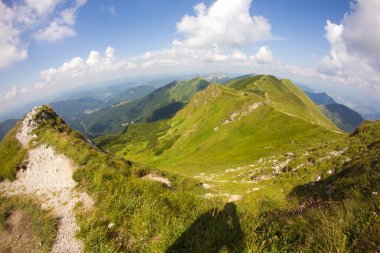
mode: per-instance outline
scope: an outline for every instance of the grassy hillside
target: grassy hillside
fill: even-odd
[[[311,149],[323,144],[339,142],[345,135],[337,131],[335,126],[325,118],[316,105],[303,96],[301,91],[296,90],[290,94],[291,86],[276,82],[274,89],[268,86],[272,83],[267,84],[267,89],[276,91],[265,95],[257,86],[255,91],[248,87],[253,82],[249,77],[248,82],[243,83],[239,81],[234,89],[218,85],[210,85],[206,89],[195,94],[188,104],[171,119],[150,124],[134,124],[130,126],[119,136],[105,136],[95,139],[97,143],[107,150],[124,158],[149,163],[163,170],[178,173],[199,179],[215,188],[215,192],[233,194],[241,194],[251,190],[255,172],[259,173],[258,177],[272,178],[283,167],[272,164],[289,163],[295,159],[286,157],[286,153],[292,153],[296,156],[302,156],[306,149]],[[280,93],[289,94],[294,100],[279,99]],[[274,100],[282,102],[269,101],[267,97],[276,92],[278,95]],[[298,108],[293,109],[292,105],[297,101],[304,101]],[[308,112],[304,118],[312,118],[312,122],[307,121],[301,117],[304,112]],[[300,164],[309,157],[298,158]],[[283,111],[285,110],[301,115],[297,116]],[[261,172],[256,172],[258,167],[262,168]],[[314,122],[321,121],[322,126]],[[311,103],[311,108],[306,107]],[[326,153],[333,150],[325,150]]]
[[[305,120],[309,122],[317,124],[326,128],[339,131],[338,129],[320,110],[300,88],[295,85],[289,80],[279,80],[273,76],[265,75],[261,75],[253,77],[234,81],[226,85],[237,90],[254,93],[262,97],[274,108],[280,111]]]
[[[247,128],[260,124],[254,118],[267,114],[265,118],[273,115],[272,121],[264,122],[270,126],[261,125],[255,130],[267,134],[275,133],[264,142],[271,141],[272,146],[261,147],[270,155],[276,152],[273,147],[284,153],[256,160],[238,170],[223,171],[220,176],[235,182],[235,186],[248,184],[250,189],[240,201],[224,203],[231,196],[209,197],[217,192],[212,188],[205,187],[205,179],[195,179],[157,170],[152,167],[120,158],[104,152],[88,144],[83,136],[68,127],[56,117],[41,121],[39,128],[34,132],[37,136],[35,146],[45,143],[51,145],[57,152],[65,154],[78,166],[74,178],[82,189],[88,192],[95,200],[94,208],[89,213],[79,206],[77,212],[80,228],[79,237],[84,240],[86,252],[322,252],[358,252],[379,251],[380,207],[379,191],[380,159],[380,122],[367,122],[359,127],[352,136],[341,135],[322,127],[282,113],[265,104],[260,96],[240,92],[232,89],[212,85],[205,90],[195,95],[186,107],[170,120],[132,126],[124,133],[128,141],[144,142],[149,139],[147,147],[161,147],[163,138],[178,135],[180,130],[193,126],[201,132],[182,132],[171,147],[183,148],[179,144],[192,145],[203,141],[211,122],[218,122],[221,141],[225,134],[229,134],[232,144],[225,149],[226,155],[237,143],[234,138],[243,141],[251,134]],[[170,180],[171,186],[143,179],[144,175],[152,173],[163,176]],[[221,100],[226,100],[225,114],[220,110]],[[252,103],[263,103],[247,114]],[[300,148],[291,153],[288,148],[298,143]],[[288,159],[292,160],[278,170],[276,166]],[[168,145],[159,156],[173,151]],[[254,140],[263,146],[263,135]],[[218,149],[223,145],[215,144],[207,150]],[[284,129],[289,132],[282,134],[275,127]],[[241,118],[233,116],[237,108]],[[215,118],[207,114],[214,109]],[[274,121],[285,119],[278,126]],[[282,144],[279,136],[288,142]],[[233,132],[237,126],[240,132]],[[132,136],[142,136],[136,140]],[[199,125],[192,125],[196,120]],[[195,138],[188,138],[193,133]],[[206,163],[204,170],[209,169]],[[249,122],[244,121],[251,116]],[[168,154],[168,158],[175,160]]]
[[[87,127],[87,133],[91,136],[98,136],[105,133],[120,133],[129,123],[138,122],[155,121],[172,117],[177,111],[183,107],[196,92],[205,88],[211,83],[201,78],[197,78],[187,81],[175,81],[150,93],[150,94],[139,99],[128,103],[122,103],[108,107],[102,109],[89,115],[84,122]]]

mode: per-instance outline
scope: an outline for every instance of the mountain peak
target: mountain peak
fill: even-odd
[[[211,82],[222,83],[228,81],[229,79],[227,75],[221,72],[214,72],[202,77],[204,79]]]

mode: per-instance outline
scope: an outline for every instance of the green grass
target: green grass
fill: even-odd
[[[22,212],[25,216],[27,225],[31,224],[31,233],[36,239],[35,243],[41,243],[40,252],[50,252],[52,246],[54,242],[58,224],[58,222],[52,215],[49,211],[43,210],[40,208],[36,201],[25,197],[7,197],[0,195],[0,233],[4,232],[7,228],[6,223],[7,219],[13,212],[18,211]],[[33,246],[31,245],[24,245],[24,247]],[[19,235],[14,235],[15,238]]]
[[[82,213],[78,210],[79,223],[81,228],[80,235],[84,241],[87,252],[117,252],[134,251],[157,252],[163,251],[201,214],[212,208],[221,204],[216,201],[207,201],[200,197],[205,191],[197,181],[168,173],[163,174],[172,182],[172,187],[169,188],[159,183],[142,179],[140,178],[155,169],[137,164],[131,164],[126,161],[101,152],[85,143],[78,133],[74,131],[59,131],[65,128],[52,120],[36,131],[39,141],[36,145],[40,143],[47,143],[54,146],[57,151],[68,156],[79,166],[74,175],[74,179],[95,199],[95,208],[89,213]],[[107,228],[110,223],[116,224],[111,228]]]
[[[365,122],[350,136],[340,134],[302,119],[284,114],[267,104],[261,94],[212,85],[205,90],[196,94],[185,108],[178,112],[174,118],[152,124],[133,124],[120,137],[108,136],[97,139],[98,143],[119,154],[113,155],[91,146],[82,135],[71,129],[48,107],[42,108],[50,117],[44,120],[40,112],[35,118],[41,125],[34,133],[39,137],[32,147],[45,143],[53,146],[56,151],[69,157],[77,166],[74,176],[79,188],[89,193],[96,203],[90,212],[78,206],[76,212],[80,228],[79,237],[84,241],[86,252],[319,252],[366,252],[379,250],[380,212],[379,186],[380,176],[380,122]],[[210,183],[170,172],[168,170],[194,176],[202,172],[209,176],[214,175],[214,188],[204,189],[199,181]],[[258,102],[264,104],[241,119],[222,125],[232,114]],[[234,203],[224,203],[225,197],[207,199],[203,196],[207,193],[220,194],[225,192],[244,195],[243,199]],[[168,178],[173,183],[171,187],[141,178],[150,173],[155,173]],[[273,176],[273,163],[286,161],[290,157],[294,157],[279,175]],[[166,170],[162,172],[152,166],[127,160],[122,157],[146,161]],[[248,180],[250,172],[253,178],[269,176],[267,180],[259,180],[244,184],[241,180]],[[340,156],[327,156],[333,151],[344,151]],[[242,165],[241,170],[225,172],[227,168],[235,168]],[[3,200],[7,204],[11,200]]]
[[[378,250],[379,240],[379,197],[371,192],[379,191],[380,152],[379,123],[368,122],[361,127],[350,137],[341,137],[331,142],[319,142],[295,151],[296,160],[290,169],[300,162],[310,162],[296,172],[288,171],[265,182],[258,182],[261,189],[245,195],[243,199],[235,204],[225,204],[218,198],[210,200],[201,197],[209,191],[202,188],[197,180],[166,172],[161,172],[149,166],[127,161],[123,159],[100,151],[89,145],[81,135],[67,127],[55,118],[42,122],[42,126],[36,130],[38,141],[35,145],[46,143],[52,145],[56,150],[72,159],[78,167],[73,177],[82,189],[87,191],[95,200],[94,209],[88,213],[78,206],[76,211],[80,228],[79,237],[85,241],[85,251],[90,252],[180,252],[186,251],[199,252],[315,252],[326,251],[337,252]],[[153,171],[170,179],[172,187],[140,178]],[[332,150],[340,150],[348,148],[343,157],[336,157],[317,162],[318,158],[327,154]],[[166,137],[159,131],[153,132],[147,131],[143,134],[159,140]],[[198,97],[204,106],[216,96]],[[336,190],[328,196],[326,190],[330,184]],[[170,125],[180,129],[183,120]],[[135,133],[145,131],[136,124]],[[325,172],[332,168],[336,174],[330,175]],[[323,176],[319,182],[314,182],[317,175]],[[233,91],[227,90],[230,97],[237,94]],[[195,119],[201,116],[193,114],[190,118]],[[203,106],[193,105],[197,107],[202,111]],[[287,159],[284,154],[279,160]],[[303,156],[306,150],[310,155]],[[348,156],[352,161],[345,161]]]
[[[280,80],[273,76],[267,75],[261,75],[244,79],[238,81],[234,80],[226,85],[237,90],[249,92],[256,91],[260,91],[268,101],[272,107],[282,112],[288,113],[304,120],[315,123],[326,128],[340,131],[320,110],[302,90],[295,85],[288,79]]]
[[[4,139],[0,144],[0,160],[1,164],[0,173],[0,181],[7,179],[14,180],[16,175],[17,170],[25,165],[26,155],[27,157],[27,150],[23,149],[21,145],[15,137],[16,129],[15,128],[9,132]]]
[[[201,173],[218,174],[218,180],[214,180],[214,184],[220,189],[228,192],[241,193],[253,188],[250,184],[245,184],[219,181],[231,181],[237,174],[224,175],[225,170],[258,163],[259,158],[280,157],[289,152],[297,152],[301,157],[305,149],[317,146],[322,142],[331,143],[340,142],[345,135],[306,120],[288,115],[279,111],[270,104],[266,103],[264,98],[258,95],[239,91],[230,88],[217,85],[211,85],[206,89],[199,92],[192,98],[188,105],[176,114],[172,119],[153,123],[135,124],[129,127],[120,136],[101,137],[96,140],[99,145],[120,157],[145,163],[148,162],[160,169],[193,177]],[[245,114],[245,116],[239,116],[228,124],[224,124],[234,113]],[[250,112],[246,111],[253,103],[261,103],[261,106]],[[282,89],[287,90],[286,86],[277,83]]]

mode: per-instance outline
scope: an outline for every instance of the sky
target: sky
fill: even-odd
[[[298,83],[307,85],[317,91],[326,91],[338,101],[354,108],[380,108],[380,0],[323,0],[313,1],[291,0],[183,0],[179,1],[161,0],[0,0],[0,115],[22,104],[47,97],[51,94],[81,86],[88,83],[142,75],[221,72],[232,73],[243,73],[272,74],[282,78],[288,78]]]

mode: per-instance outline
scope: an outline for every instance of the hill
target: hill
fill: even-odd
[[[260,85],[263,89],[258,91],[253,89],[256,80],[263,80],[263,77],[243,79],[244,87],[238,82],[229,87],[213,84],[195,94],[188,104],[171,119],[153,123],[135,124],[131,125],[120,135],[99,137],[95,141],[105,149],[122,157],[143,162],[149,162],[160,169],[183,174],[192,177],[206,179],[207,183],[222,189],[230,194],[240,194],[251,187],[250,170],[259,165],[259,159],[266,159],[268,167],[263,175],[267,174],[268,178],[272,177],[272,173],[278,173],[284,166],[273,170],[271,162],[287,161],[286,153],[302,153],[306,149],[325,140],[334,141],[344,136],[300,90],[293,94],[291,83],[283,83],[273,77],[269,77],[268,82],[263,81]],[[271,87],[273,80],[276,87]]]
[[[332,124],[330,120],[326,118],[317,106],[307,97],[303,91],[296,86],[289,80],[279,80],[273,76],[263,75],[258,75],[258,76],[237,80],[233,80],[229,83],[227,83],[228,86],[234,89],[255,94],[263,98],[274,108],[279,111],[285,112],[291,116],[294,116],[330,129],[337,129],[336,126]]]
[[[379,214],[380,146],[380,122],[365,122],[350,136],[343,135],[276,110],[258,96],[211,84],[207,89],[197,93],[185,107],[172,119],[159,122],[140,124],[150,126],[154,124],[167,135],[171,135],[170,130],[176,128],[178,135],[183,126],[190,132],[193,126],[181,122],[187,112],[192,123],[198,121],[197,129],[202,129],[222,115],[221,100],[226,100],[226,115],[240,115],[225,119],[217,131],[221,139],[233,129],[240,125],[241,129],[228,137],[235,146],[234,137],[249,137],[258,131],[248,132],[248,128],[253,126],[267,135],[276,130],[273,135],[255,137],[258,142],[263,139],[272,140],[272,146],[281,151],[280,155],[270,148],[250,149],[244,156],[254,155],[262,149],[267,150],[262,157],[247,166],[225,170],[219,175],[207,174],[208,166],[214,158],[210,156],[210,162],[201,168],[210,180],[200,176],[195,179],[157,170],[152,167],[113,156],[103,151],[65,124],[56,113],[46,106],[36,108],[11,131],[0,145],[0,156],[2,163],[0,180],[7,178],[13,181],[0,182],[0,238],[20,238],[17,230],[12,229],[22,226],[28,233],[28,248],[38,245],[38,250],[47,251],[61,245],[77,246],[87,252],[270,252],[301,251],[306,252],[329,251],[333,252],[378,251],[380,238],[377,232],[380,228]],[[235,181],[235,186],[250,185],[243,196],[218,193],[210,184],[223,183],[227,180]],[[224,140],[197,153],[207,153],[224,146],[224,152],[214,157],[223,161],[222,155],[229,156],[229,150],[234,147]],[[62,238],[59,231],[68,224],[74,225],[74,229]],[[27,193],[30,186],[42,187],[44,195]],[[294,144],[302,144],[295,152],[281,153]],[[14,250],[17,244],[0,244],[0,249]],[[284,150],[277,143],[278,135],[289,141],[283,143]],[[215,108],[215,116],[209,114],[208,121],[200,112],[209,112]],[[69,190],[56,191],[57,187],[65,186],[68,181]],[[263,103],[254,105],[248,103],[247,111],[243,110],[245,102]],[[188,146],[197,139],[186,137]],[[48,211],[41,208],[49,203],[53,204]],[[201,140],[206,133],[201,131],[196,137]],[[262,125],[258,123],[267,117],[271,118]],[[87,205],[83,196],[93,199]],[[145,136],[157,127],[146,129]],[[73,236],[78,227],[78,237]],[[285,119],[276,125],[277,119]],[[56,221],[53,217],[64,217]],[[163,156],[170,148],[162,151]],[[243,123],[249,117],[249,124]],[[265,128],[268,121],[273,123]],[[261,115],[255,122],[251,120]],[[288,132],[296,126],[294,132]],[[173,127],[168,122],[176,123]]]
[[[224,83],[228,82],[231,78],[226,75],[226,74],[219,72],[215,73],[211,73],[203,77],[206,80],[210,82],[223,84]]]
[[[312,101],[318,105],[325,105],[332,104],[336,104],[335,100],[329,96],[325,93],[324,92],[318,93],[310,92],[306,91],[306,93],[310,98]]]
[[[201,78],[196,78],[186,81],[175,81],[170,83],[163,87],[157,89],[148,95],[136,100],[129,102],[121,103],[104,108],[91,114],[86,117],[85,122],[87,129],[87,134],[91,136],[98,136],[105,133],[119,133],[123,131],[126,126],[135,122],[146,122],[155,121],[172,117],[177,111],[183,107],[196,92],[205,88],[211,83]]]
[[[8,119],[10,120],[6,120],[0,123],[0,142],[2,141],[5,136],[15,125],[18,120],[16,119]]]
[[[320,107],[321,109],[330,120],[337,126],[344,131],[351,133],[362,123],[365,122],[363,118],[360,114],[346,106],[339,104],[329,104],[325,105],[321,105]]]
[[[346,132],[351,133],[355,130],[357,126],[361,124],[364,120],[362,116],[357,112],[344,105],[336,103],[335,100],[323,92],[321,93],[317,93],[305,91],[310,98],[314,102],[319,106],[321,110],[325,115],[328,118],[340,129]]]

